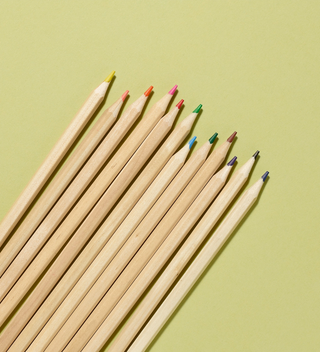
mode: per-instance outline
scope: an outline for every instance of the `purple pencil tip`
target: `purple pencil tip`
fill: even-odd
[[[229,166],[233,166],[235,162],[237,159],[236,155],[235,157],[234,157],[229,161],[227,165]]]
[[[264,183],[269,174],[268,170],[267,172],[265,172],[261,178],[262,178],[262,179]]]

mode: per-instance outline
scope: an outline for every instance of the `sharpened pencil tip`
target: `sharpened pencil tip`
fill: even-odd
[[[105,80],[105,82],[110,82],[114,76],[115,72],[116,71],[112,71]]]
[[[184,101],[182,98],[176,106],[179,110],[180,109]]]
[[[189,141],[188,145],[189,143],[189,148],[190,150],[195,141],[197,137],[195,136]]]
[[[153,86],[150,86],[146,91],[144,94],[147,98],[148,97],[153,89]]]
[[[199,113],[200,109],[201,111],[202,105],[203,104],[201,104],[192,112],[195,113]]]
[[[212,135],[212,136],[209,140],[210,144],[213,144],[214,141],[218,135],[218,133],[214,133],[214,135]]]
[[[232,142],[234,139],[237,133],[236,131],[226,140],[230,143],[232,143]]]
[[[236,155],[235,157],[234,157],[226,164],[229,166],[233,166],[235,162],[237,159]]]
[[[268,170],[267,172],[264,173],[261,178],[262,178],[262,179],[264,183],[269,174]]]
[[[126,98],[129,92],[129,90],[126,90],[121,97],[122,99],[123,102]]]
[[[261,151],[257,150],[252,157],[254,157],[254,159],[256,159],[260,152]]]
[[[167,93],[173,95],[175,92],[178,86],[179,85],[176,85]]]

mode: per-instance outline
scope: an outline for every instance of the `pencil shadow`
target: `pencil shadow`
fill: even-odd
[[[80,141],[93,125],[93,121],[97,118],[101,111],[104,107],[108,97],[110,91],[114,83],[116,77],[115,75],[113,79],[110,83],[108,89],[104,98],[102,102],[93,115],[89,120],[66,154],[62,159],[53,173],[44,185],[39,193],[32,202],[23,216],[19,221],[3,244],[0,248],[0,254],[3,249],[10,240],[18,228],[22,223],[28,215],[33,207],[42,195],[48,186],[60,170],[66,161],[76,148]],[[71,180],[69,184],[72,182]]]
[[[146,352],[150,352],[152,348],[156,343],[162,334],[174,319],[188,299],[193,293],[197,288],[201,281],[207,274],[212,267],[219,258],[223,251],[228,245],[236,235],[251,214],[258,205],[261,197],[264,192],[265,185],[269,182],[269,176],[264,183],[264,185],[255,203],[241,221],[226,242],[212,261],[204,271],[199,278],[195,284],[183,299],[177,308],[170,317],[161,329],[157,335],[146,350]],[[161,301],[158,306],[159,307],[167,297],[169,293],[176,284],[181,278],[190,265],[200,252],[214,233],[216,229],[223,220],[220,220],[214,227],[209,234],[206,239],[191,259],[186,267],[171,287],[165,297]],[[229,208],[233,205],[236,200],[229,206]],[[224,217],[227,215],[226,213]]]

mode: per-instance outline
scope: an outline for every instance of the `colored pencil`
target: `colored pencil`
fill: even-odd
[[[61,303],[62,301],[101,250],[130,211],[143,193],[163,166],[185,138],[190,131],[194,123],[197,114],[191,114],[180,123],[173,131],[146,167],[128,190],[126,194],[108,216],[103,224],[62,278],[46,300],[44,302],[14,343],[17,351],[26,348],[49,318]],[[34,342],[35,346],[46,344],[50,337],[45,334],[52,334],[55,318],[49,320],[46,328],[41,331]],[[77,291],[81,297],[87,292]],[[67,309],[63,309],[63,312],[67,314],[69,308],[67,305]],[[182,101],[176,106],[180,108]],[[61,304],[64,306],[65,301]],[[47,329],[50,324],[51,328]]]
[[[91,155],[115,122],[122,105],[129,91],[126,91],[121,97],[102,114],[92,128],[59,171],[28,214],[22,223],[15,232],[13,236],[3,249],[1,254],[0,269],[0,277],[10,264],[23,246],[45,217],[64,191],[72,181],[75,176]]]
[[[0,246],[2,246],[5,241],[18,223],[50,177],[54,172],[59,164],[70,149],[75,141],[87,124],[103,100],[110,82],[115,72],[113,71],[91,94],[81,108],[59,140],[53,148],[45,160],[15,203],[0,224]]]
[[[90,341],[90,346],[104,345],[112,333],[126,316],[169,259],[188,233],[206,210],[212,200],[210,194],[215,185],[212,178],[161,246],[141,272],[137,278],[126,292],[117,305],[103,323]],[[205,233],[200,233],[191,234],[166,268],[165,272],[152,288],[136,310],[111,346],[110,352],[125,350],[129,345],[170,287],[194,254],[206,237]],[[232,201],[246,182],[255,160],[258,153],[257,151],[233,176],[224,188],[211,207],[211,228],[218,221]],[[229,174],[228,170],[224,171],[226,167],[229,171],[234,160],[233,158],[230,163],[218,173]],[[225,178],[225,175],[219,176]],[[136,255],[140,256],[140,252]]]
[[[141,352],[145,351],[152,341],[187,294],[200,277],[205,270],[216,255],[258,198],[262,186],[269,172],[267,172],[251,187],[245,192],[224,220],[217,229],[204,247],[194,260],[155,313],[128,350],[128,352]],[[194,235],[197,232],[200,236],[206,236],[212,228],[211,223],[211,208],[205,215],[205,216],[193,232]],[[89,352],[94,351],[88,344],[83,351]]]
[[[63,220],[71,208],[81,196],[97,173],[103,166],[106,160],[111,154],[139,116],[146,101],[149,94],[150,87],[144,94],[128,108],[108,135],[88,161],[49,213],[30,239],[17,256],[0,279],[0,301],[13,285],[46,241]],[[129,149],[121,148],[102,171],[108,171],[109,175],[106,179],[107,186],[111,183],[114,178],[134,152],[139,145],[133,140],[131,135],[126,141],[126,146]],[[65,219],[64,223],[70,224],[69,216]],[[0,326],[3,321],[0,314]],[[92,196],[92,203],[94,200],[94,196]],[[21,295],[25,292],[21,290]],[[83,219],[78,218],[79,222]],[[74,208],[71,215],[75,210]]]
[[[148,136],[105,193],[90,213],[82,225],[67,244],[33,292],[32,298],[27,301],[16,315],[11,321],[0,340],[0,344],[7,345],[14,340],[14,339],[32,316],[37,309],[69,266],[78,253],[85,244],[126,188],[170,130],[179,110],[177,107],[161,119]],[[52,250],[52,246],[48,246],[48,250]]]
[[[2,323],[19,302],[47,266],[72,234],[81,223],[122,168],[162,116],[172,96],[171,94],[166,94],[155,106],[151,108],[144,118],[131,134],[124,144],[120,148],[107,165],[100,173],[77,204],[71,211],[59,227],[55,233],[45,245],[37,256],[23,274],[7,296],[0,305],[0,319]],[[11,267],[22,253],[28,257],[29,244],[38,243],[38,237],[42,238],[43,233],[47,234],[46,226],[41,226],[46,222],[44,221],[40,226],[1,279],[1,290],[4,285],[2,284],[4,277],[8,272]],[[152,88],[151,86],[145,95],[149,95]],[[51,211],[46,219],[52,215]]]
[[[118,253],[85,297],[47,348],[50,350],[59,350],[66,344],[76,331],[83,321],[93,309],[96,301],[101,292],[102,286],[107,290],[111,285],[126,264],[129,258],[128,253],[128,245],[130,248],[130,239],[137,233],[135,230],[130,238]],[[206,144],[198,150],[187,162],[154,205],[146,216],[136,229],[139,231],[140,225],[151,227],[151,223],[158,222],[168,209],[203,163],[211,146]],[[84,304],[84,309],[77,309]],[[126,247],[125,251],[121,250]],[[153,209],[157,209],[156,213]],[[152,214],[151,218],[149,214]],[[100,278],[103,278],[101,282]]]
[[[138,252],[114,283],[104,297],[100,297],[101,301],[96,303],[97,306],[70,342],[66,349],[70,351],[82,348],[95,332],[117,303],[136,277],[182,216],[212,176],[224,159],[226,151],[231,146],[228,140],[224,144],[211,154],[207,161],[189,184],[184,190],[180,196],[141,247]],[[99,291],[99,281],[102,282],[105,274],[113,263],[111,263],[107,269],[98,280],[92,290]],[[214,187],[215,196],[223,186],[223,182],[217,182],[217,187]],[[131,248],[135,246],[128,241],[126,245]],[[90,297],[90,291],[87,296],[83,301]],[[210,170],[209,165],[215,167]],[[134,232],[131,238],[136,237]],[[114,263],[119,265],[115,259]]]

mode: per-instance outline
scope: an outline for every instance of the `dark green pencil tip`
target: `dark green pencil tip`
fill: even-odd
[[[214,141],[218,135],[218,133],[214,133],[214,134],[209,140],[210,144],[213,144]]]
[[[199,113],[200,109],[201,111],[202,105],[203,104],[201,104],[192,112],[195,113]]]

